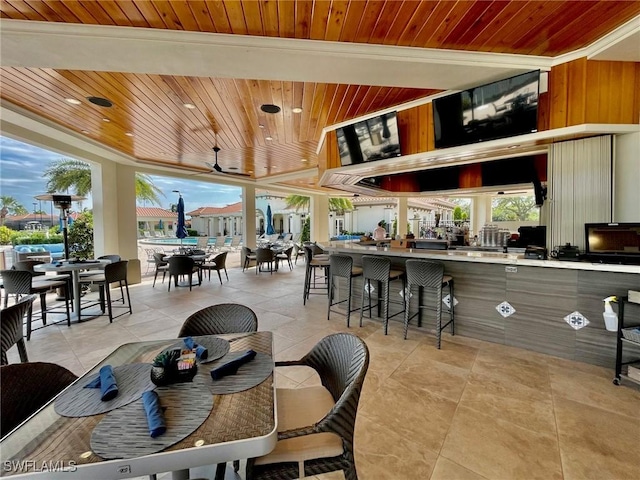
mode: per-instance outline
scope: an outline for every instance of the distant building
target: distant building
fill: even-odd
[[[177,221],[177,213],[169,210],[157,207],[136,207],[136,214],[138,223],[139,237],[151,237],[174,236],[175,229],[175,225]]]

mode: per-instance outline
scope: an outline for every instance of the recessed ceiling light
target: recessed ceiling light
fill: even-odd
[[[94,104],[102,107],[109,108],[113,106],[113,102],[105,98],[99,97],[91,96],[86,98],[88,101]]]
[[[249,175],[250,174],[254,173],[254,171],[252,170],[248,170]]]
[[[131,137],[132,137],[135,135],[131,132],[126,132],[125,135]]]
[[[70,104],[75,105],[77,105],[81,104],[81,101],[74,98],[66,98],[65,101]]]
[[[197,107],[193,104],[189,103],[184,103],[183,106],[188,109],[194,109]]]
[[[260,124],[258,125],[260,129],[264,129],[266,127],[262,124]]]
[[[514,149],[520,147],[520,145],[512,145],[508,147],[510,149]]]
[[[300,107],[294,107],[293,109],[292,107],[292,112],[295,113],[302,113],[303,109]]]
[[[84,134],[88,134],[90,132],[87,130],[82,130],[81,132]]]
[[[106,118],[102,118],[102,121],[108,123],[110,122],[110,119]]]
[[[308,159],[304,158],[302,158],[301,161],[304,162],[308,162]]]
[[[274,139],[270,136],[266,136],[265,139],[268,141],[270,141]]]
[[[282,110],[279,106],[271,104],[264,104],[260,107],[263,112],[273,114],[279,113]]]

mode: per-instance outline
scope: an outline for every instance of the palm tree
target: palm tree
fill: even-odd
[[[27,209],[21,204],[12,196],[0,196],[0,225],[4,225],[5,218],[8,214],[15,215],[24,215],[28,213]]]
[[[285,200],[287,208],[293,208],[297,211],[302,210],[308,211],[310,204],[310,197],[301,195],[292,194],[287,196]],[[350,211],[354,209],[352,203],[349,199],[340,197],[329,197],[329,211],[336,212],[342,214],[346,211]]]
[[[48,178],[47,187],[49,193],[67,191],[73,189],[75,194],[81,196],[85,196],[91,192],[91,169],[90,165],[84,162],[70,159],[63,159],[54,162],[44,171],[44,176]],[[136,196],[139,201],[148,201],[154,204],[161,205],[159,195],[165,196],[159,188],[154,185],[149,176],[140,173],[136,173]]]

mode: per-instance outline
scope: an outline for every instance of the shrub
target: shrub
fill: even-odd
[[[79,216],[68,229],[68,239],[70,250],[75,258],[82,259],[92,258],[94,255],[93,232],[93,215],[89,212],[85,212]]]
[[[310,241],[310,216],[307,216],[302,227],[301,238],[301,242]]]
[[[12,235],[14,232],[13,230],[3,225],[4,226],[0,226],[0,244],[5,245],[9,244],[11,243]]]
[[[188,235],[188,236],[192,236],[196,237],[199,236],[198,231],[194,229],[187,229]]]

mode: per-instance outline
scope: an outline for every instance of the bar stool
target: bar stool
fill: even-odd
[[[308,246],[304,246],[306,264],[305,269],[305,279],[303,297],[303,304],[306,305],[306,301],[309,297],[310,294],[323,294],[328,291],[328,287],[326,284],[326,279],[323,274],[323,286],[317,287],[316,282],[317,275],[315,270],[322,270],[324,274],[325,269],[329,268],[329,258],[323,255],[318,258],[314,257],[313,249]],[[311,290],[323,290],[320,292],[311,292]]]
[[[352,278],[358,276],[362,275],[363,271],[362,267],[353,267],[353,258],[347,255],[330,254],[329,259],[329,298],[327,316],[328,321],[331,312],[338,313],[338,311],[330,309],[332,306],[347,302],[347,311],[346,315],[348,328],[350,325],[350,313],[359,308],[351,309]],[[334,277],[340,277],[346,279],[348,286],[348,291],[346,299],[335,302],[333,302],[334,294]]]
[[[384,330],[384,334],[387,335],[389,319],[405,311],[404,301],[402,311],[389,316],[389,290],[390,282],[398,279],[402,280],[403,287],[401,291],[405,292],[405,272],[397,269],[391,269],[391,260],[388,258],[370,255],[362,255],[363,282],[363,290],[360,317],[360,325],[362,328],[362,321],[365,308],[369,310],[369,318],[371,318],[372,303],[371,280],[376,281],[379,289],[376,298],[376,304],[378,311],[379,318],[383,306]],[[368,307],[365,307],[365,293],[368,289]]]
[[[453,278],[448,275],[444,275],[444,264],[439,262],[424,260],[416,260],[412,259],[406,261],[406,265],[407,287],[405,291],[405,308],[404,331],[404,338],[407,338],[408,325],[411,319],[418,315],[418,326],[421,326],[422,322],[421,314],[423,309],[433,309],[433,307],[422,304],[423,293],[425,289],[435,294],[436,306],[435,306],[437,325],[436,324],[437,347],[439,350],[441,346],[441,333],[444,328],[451,324],[451,334],[454,335],[454,295]],[[450,298],[449,307],[450,320],[444,325],[442,325],[442,290],[444,285],[448,285]],[[413,286],[418,286],[418,312],[410,316],[410,293]]]

